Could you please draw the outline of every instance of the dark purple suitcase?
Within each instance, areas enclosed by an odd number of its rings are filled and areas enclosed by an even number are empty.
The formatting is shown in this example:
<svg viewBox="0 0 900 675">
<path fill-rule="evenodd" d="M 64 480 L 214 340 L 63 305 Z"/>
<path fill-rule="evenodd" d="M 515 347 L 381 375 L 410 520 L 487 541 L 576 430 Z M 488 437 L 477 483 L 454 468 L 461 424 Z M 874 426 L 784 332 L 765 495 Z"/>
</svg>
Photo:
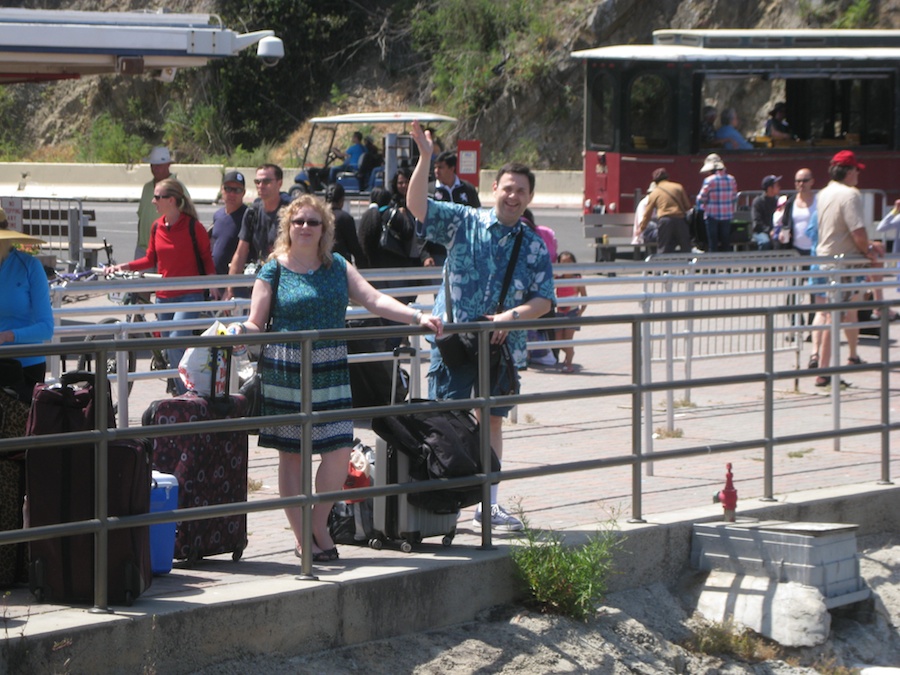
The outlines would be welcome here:
<svg viewBox="0 0 900 675">
<path fill-rule="evenodd" d="M 178 509 L 219 504 L 228 504 L 247 500 L 248 468 L 248 432 L 244 430 L 166 436 L 153 438 L 153 467 L 162 472 L 175 475 L 179 484 Z M 239 560 L 247 543 L 247 514 L 232 516 L 177 522 L 174 558 L 195 561 L 203 557 L 231 552 L 234 560 Z M 143 425 L 175 424 L 247 416 L 247 399 L 240 394 L 209 400 L 195 394 L 189 393 L 178 397 L 156 401 L 145 411 L 142 420 Z"/>
<path fill-rule="evenodd" d="M 94 448 L 91 443 L 66 447 L 32 448 L 26 452 L 26 484 L 28 524 L 33 527 L 94 519 Z M 35 540 L 30 543 L 29 584 L 38 601 L 92 604 L 94 597 L 94 537 L 90 534 Z M 37 385 L 27 425 L 28 436 L 94 429 L 93 375 L 88 373 L 67 373 L 61 385 Z M 150 508 L 150 443 L 143 438 L 109 443 L 108 512 L 110 516 L 124 516 L 148 513 Z M 149 526 L 110 531 L 108 558 L 108 598 L 111 604 L 130 604 L 152 583 Z M 108 410 L 110 426 L 115 424 L 114 414 Z M 87 381 L 87 386 L 77 388 L 74 384 Z"/>
</svg>

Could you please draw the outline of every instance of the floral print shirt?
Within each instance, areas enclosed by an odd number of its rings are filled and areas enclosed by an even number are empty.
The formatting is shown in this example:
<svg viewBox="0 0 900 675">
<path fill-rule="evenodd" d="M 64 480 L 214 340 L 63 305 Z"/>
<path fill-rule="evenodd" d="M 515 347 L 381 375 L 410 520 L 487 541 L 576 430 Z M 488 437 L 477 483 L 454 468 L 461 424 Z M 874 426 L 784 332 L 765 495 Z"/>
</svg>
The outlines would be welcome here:
<svg viewBox="0 0 900 675">
<path fill-rule="evenodd" d="M 445 287 L 443 283 L 435 301 L 433 313 L 455 323 L 473 321 L 485 315 L 495 314 L 508 264 L 517 233 L 523 230 L 523 239 L 508 292 L 504 302 L 504 309 L 512 308 L 537 297 L 555 301 L 552 266 L 546 246 L 539 235 L 521 221 L 511 228 L 497 222 L 495 210 L 474 209 L 469 206 L 429 200 L 426 221 L 417 225 L 417 236 L 446 247 L 448 252 L 444 270 L 451 292 L 452 317 L 446 317 Z M 516 367 L 523 367 L 527 364 L 526 330 L 510 331 L 507 339 Z"/>
</svg>

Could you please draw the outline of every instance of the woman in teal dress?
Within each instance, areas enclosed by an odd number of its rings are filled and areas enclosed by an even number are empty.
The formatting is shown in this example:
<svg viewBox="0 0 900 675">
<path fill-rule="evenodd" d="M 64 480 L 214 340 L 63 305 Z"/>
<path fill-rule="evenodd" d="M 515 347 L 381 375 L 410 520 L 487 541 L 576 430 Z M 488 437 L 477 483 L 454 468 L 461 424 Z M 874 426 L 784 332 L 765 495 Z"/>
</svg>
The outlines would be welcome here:
<svg viewBox="0 0 900 675">
<path fill-rule="evenodd" d="M 405 305 L 373 288 L 347 260 L 332 251 L 334 239 L 334 219 L 331 211 L 321 199 L 312 195 L 302 195 L 281 212 L 279 235 L 270 258 L 260 270 L 253 288 L 249 319 L 240 327 L 247 332 L 263 331 L 271 314 L 271 332 L 343 328 L 347 303 L 351 301 L 388 320 L 423 326 L 439 334 L 442 329 L 441 320 Z M 280 342 L 274 337 L 264 348 L 259 363 L 262 382 L 262 413 L 266 415 L 296 413 L 301 411 L 301 345 L 297 342 Z M 352 407 L 346 342 L 334 340 L 316 340 L 312 346 L 312 385 L 313 409 L 318 412 Z M 321 455 L 315 482 L 317 492 L 340 491 L 346 478 L 353 437 L 352 423 L 349 419 L 313 425 L 311 453 Z M 283 497 L 300 495 L 302 486 L 301 425 L 286 424 L 260 429 L 259 445 L 279 450 L 279 493 Z M 312 510 L 313 561 L 328 562 L 339 557 L 326 525 L 332 503 L 317 503 Z M 295 537 L 295 552 L 300 555 L 302 518 L 300 507 L 289 507 L 285 512 Z M 278 289 L 273 298 L 273 286 Z"/>
</svg>

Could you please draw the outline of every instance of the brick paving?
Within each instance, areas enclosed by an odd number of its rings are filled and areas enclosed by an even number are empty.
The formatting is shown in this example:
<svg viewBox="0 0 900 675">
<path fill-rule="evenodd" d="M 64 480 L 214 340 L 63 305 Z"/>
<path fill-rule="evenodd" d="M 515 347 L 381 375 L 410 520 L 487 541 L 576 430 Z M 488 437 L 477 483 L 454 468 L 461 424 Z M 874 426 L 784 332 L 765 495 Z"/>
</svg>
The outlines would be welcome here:
<svg viewBox="0 0 900 675">
<path fill-rule="evenodd" d="M 505 470 L 526 469 L 555 463 L 627 455 L 631 447 L 631 399 L 627 396 L 578 398 L 579 389 L 624 385 L 630 381 L 630 344 L 616 343 L 576 348 L 575 362 L 580 366 L 575 374 L 562 374 L 557 368 L 539 367 L 523 371 L 523 393 L 568 391 L 575 397 L 564 402 L 523 404 L 517 410 L 517 421 L 505 424 Z M 631 468 L 621 467 L 571 474 L 503 482 L 500 489 L 501 503 L 521 504 L 533 527 L 592 530 L 613 516 L 621 522 L 631 516 Z M 156 577 L 146 596 L 189 599 L 196 594 L 258 580 L 262 576 L 296 576 L 300 562 L 293 556 L 292 539 L 282 510 L 249 514 L 249 544 L 240 563 L 223 556 L 204 560 L 192 568 L 176 561 L 172 574 Z M 725 462 L 732 462 L 740 506 L 756 505 L 763 494 L 763 450 L 759 448 L 653 463 L 653 475 L 642 471 L 643 511 L 645 519 L 683 509 L 712 505 L 712 495 L 724 486 Z M 739 442 L 763 436 L 764 397 L 762 384 L 743 384 L 691 390 L 692 405 L 676 409 L 675 424 L 681 435 L 654 440 L 654 451 L 661 452 L 691 446 Z M 881 476 L 879 439 L 875 434 L 845 438 L 838 453 L 830 440 L 775 448 L 775 498 L 783 499 L 792 492 L 839 485 L 875 483 Z M 796 391 L 793 379 L 776 383 L 774 422 L 776 435 L 826 429 L 832 424 L 832 399 L 816 390 L 811 377 L 801 377 Z M 480 534 L 471 527 L 471 508 L 460 517 L 458 535 L 450 549 L 443 549 L 438 538 L 424 542 L 408 555 L 388 546 L 382 551 L 343 545 L 340 562 L 315 568 L 320 577 L 338 581 L 346 574 L 379 566 L 380 561 L 407 556 L 453 556 L 454 548 L 479 546 Z M 880 416 L 879 375 L 871 370 L 844 375 L 854 386 L 842 393 L 841 421 L 847 425 L 877 424 Z M 277 458 L 274 450 L 257 447 L 251 436 L 250 465 L 251 501 L 277 497 Z M 91 615 L 78 609 L 80 618 L 71 619 L 72 609 L 34 603 L 26 588 L 16 588 L 5 597 L 5 616 L 27 622 L 28 617 L 56 612 L 67 621 L 88 621 Z M 762 371 L 761 355 L 698 360 L 692 369 L 694 378 Z M 152 400 L 164 396 L 164 381 L 137 381 L 130 398 L 130 423 L 139 424 L 140 414 Z M 863 339 L 859 355 L 870 363 L 879 359 L 878 339 Z M 654 430 L 664 426 L 663 396 L 657 393 L 653 400 Z M 896 420 L 899 381 L 896 369 L 890 374 L 892 420 Z M 577 336 L 590 338 L 607 336 L 613 329 L 596 326 L 583 329 Z M 783 352 L 776 355 L 776 368 L 790 370 L 795 355 Z M 603 306 L 603 314 L 635 312 L 633 304 Z M 359 436 L 371 445 L 375 440 L 371 430 L 359 429 Z M 664 366 L 654 364 L 654 380 L 663 380 Z M 600 307 L 592 306 L 587 316 L 600 315 Z M 891 359 L 897 361 L 897 347 L 891 342 Z M 890 439 L 896 447 L 900 434 L 894 431 Z M 891 475 L 897 471 L 896 460 L 892 457 Z M 131 609 L 140 613 L 140 601 Z"/>
</svg>

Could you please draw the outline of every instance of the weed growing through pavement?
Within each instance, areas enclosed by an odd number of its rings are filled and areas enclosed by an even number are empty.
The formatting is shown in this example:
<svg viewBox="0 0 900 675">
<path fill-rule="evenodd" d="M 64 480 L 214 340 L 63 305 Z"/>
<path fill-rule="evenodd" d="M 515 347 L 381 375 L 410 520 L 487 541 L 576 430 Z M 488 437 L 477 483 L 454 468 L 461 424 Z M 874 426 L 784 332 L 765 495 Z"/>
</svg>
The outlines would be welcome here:
<svg viewBox="0 0 900 675">
<path fill-rule="evenodd" d="M 675 408 L 696 408 L 697 404 L 688 399 L 676 399 L 673 403 Z"/>
<path fill-rule="evenodd" d="M 801 458 L 808 454 L 814 452 L 814 448 L 806 448 L 806 449 L 787 452 L 787 456 L 790 458 Z"/>
<path fill-rule="evenodd" d="M 615 527 L 615 520 L 609 520 L 583 544 L 566 545 L 564 536 L 552 530 L 538 530 L 531 527 L 520 505 L 516 510 L 524 526 L 522 537 L 511 547 L 511 558 L 517 573 L 530 590 L 532 600 L 544 611 L 562 614 L 578 620 L 585 620 L 594 615 L 597 606 L 607 591 L 609 576 L 614 573 L 613 556 L 625 540 Z"/>
<path fill-rule="evenodd" d="M 683 438 L 683 430 L 679 428 L 668 430 L 658 426 L 654 433 L 654 438 L 658 439 L 675 438 Z"/>
<path fill-rule="evenodd" d="M 249 478 L 248 481 L 248 492 L 252 493 L 258 491 L 262 489 L 264 485 L 263 481 L 259 479 Z"/>
</svg>

